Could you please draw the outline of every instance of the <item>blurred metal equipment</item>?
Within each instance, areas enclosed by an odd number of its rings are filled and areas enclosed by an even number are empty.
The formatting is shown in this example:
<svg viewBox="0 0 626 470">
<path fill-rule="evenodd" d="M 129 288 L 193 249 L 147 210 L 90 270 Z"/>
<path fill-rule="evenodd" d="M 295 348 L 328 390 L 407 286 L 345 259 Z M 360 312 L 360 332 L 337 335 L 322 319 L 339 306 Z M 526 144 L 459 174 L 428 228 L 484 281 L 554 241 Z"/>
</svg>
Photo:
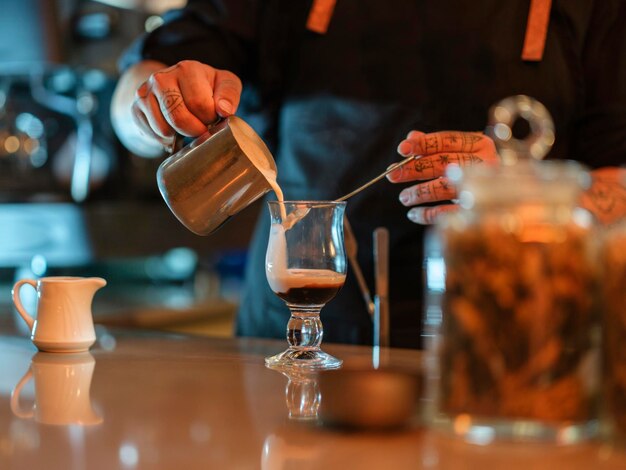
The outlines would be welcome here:
<svg viewBox="0 0 626 470">
<path fill-rule="evenodd" d="M 60 63 L 62 59 L 62 51 L 60 39 L 57 29 L 58 25 L 57 16 L 57 2 L 46 0 L 0 0 L 0 51 L 0 73 L 27 73 L 33 70 L 33 67 L 40 67 L 44 64 Z"/>
<path fill-rule="evenodd" d="M 374 232 L 373 236 L 374 240 L 374 250 L 375 272 L 376 288 L 374 322 L 374 346 L 386 347 L 390 347 L 389 303 L 388 299 L 389 283 L 389 232 L 387 228 L 383 227 L 378 227 Z"/>
<path fill-rule="evenodd" d="M 31 204 L 2 204 L 0 214 L 0 267 L 18 267 L 30 263 L 35 254 L 45 258 L 47 266 L 76 266 L 81 265 L 91 260 L 91 248 L 88 241 L 85 223 L 79 208 L 75 205 L 58 203 L 48 204 L 29 203 Z"/>
<path fill-rule="evenodd" d="M 111 155 L 99 160 L 100 165 L 94 165 L 94 135 L 102 126 L 101 122 L 93 122 L 100 100 L 106 96 L 105 87 L 107 79 L 97 66 L 85 71 L 84 60 L 77 56 L 79 67 L 71 67 L 72 58 L 90 39 L 92 44 L 107 36 L 101 23 L 86 20 L 106 17 L 106 12 L 100 12 L 102 16 L 90 16 L 83 11 L 85 2 L 77 0 L 0 0 L 2 14 L 0 18 L 0 155 L 2 200 L 21 201 L 39 197 L 65 200 L 64 187 L 69 186 L 72 199 L 76 202 L 85 201 L 93 184 L 92 169 L 110 166 Z M 69 142 L 61 148 L 61 152 L 70 163 L 60 164 L 57 152 L 60 142 Z M 101 61 L 107 57 L 101 48 L 96 56 Z M 85 20 L 81 23 L 72 22 L 72 17 Z"/>
<path fill-rule="evenodd" d="M 171 9 L 182 8 L 187 2 L 187 0 L 97 0 L 98 2 L 120 8 L 137 10 L 153 14 L 159 14 Z"/>
<path fill-rule="evenodd" d="M 107 138 L 107 113 L 101 109 L 100 103 L 107 98 L 109 80 L 103 72 L 96 69 L 76 70 L 67 66 L 52 66 L 48 68 L 35 68 L 28 74 L 0 74 L 0 202 L 23 202 L 35 200 L 67 200 L 69 195 L 76 202 L 84 202 L 92 190 L 102 185 L 108 178 L 117 161 L 113 149 L 116 144 Z"/>
<path fill-rule="evenodd" d="M 76 77 L 76 98 L 53 92 L 44 86 L 44 73 L 33 73 L 30 78 L 31 91 L 33 99 L 42 105 L 59 113 L 70 116 L 74 121 L 76 126 L 74 154 L 70 188 L 72 199 L 76 202 L 83 202 L 88 196 L 90 184 L 90 175 L 92 164 L 94 145 L 93 141 L 94 133 L 92 118 L 98 103 L 95 95 L 88 85 L 88 81 L 81 76 Z M 85 75 L 90 76 L 88 71 Z"/>
<path fill-rule="evenodd" d="M 8 108 L 8 103 L 13 81 L 11 77 L 0 77 L 0 159 L 3 163 L 3 169 L 15 168 L 23 170 L 31 167 L 38 168 L 44 165 L 48 159 L 47 144 L 44 123 L 40 118 L 29 112 L 23 111 L 16 113 Z"/>
</svg>

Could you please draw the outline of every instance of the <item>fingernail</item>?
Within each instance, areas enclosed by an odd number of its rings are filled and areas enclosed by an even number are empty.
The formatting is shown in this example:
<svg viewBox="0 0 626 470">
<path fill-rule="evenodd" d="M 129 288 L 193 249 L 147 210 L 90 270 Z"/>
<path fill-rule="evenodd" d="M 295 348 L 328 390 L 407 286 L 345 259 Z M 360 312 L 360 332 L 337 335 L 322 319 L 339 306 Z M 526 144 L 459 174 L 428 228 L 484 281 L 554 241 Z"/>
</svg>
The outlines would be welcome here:
<svg viewBox="0 0 626 470">
<path fill-rule="evenodd" d="M 407 156 L 411 153 L 413 148 L 412 144 L 406 141 L 402 141 L 398 146 L 397 151 L 401 154 Z"/>
<path fill-rule="evenodd" d="M 407 214 L 408 219 L 415 223 L 422 224 L 424 223 L 423 214 L 423 208 L 412 208 Z"/>
<path fill-rule="evenodd" d="M 397 170 L 392 171 L 386 175 L 386 177 L 389 181 L 394 182 L 398 179 L 401 174 L 401 169 L 395 169 Z M 389 168 L 388 166 L 387 171 Z"/>
<path fill-rule="evenodd" d="M 399 198 L 401 202 L 401 203 L 405 204 L 405 205 L 409 203 L 410 199 L 410 197 L 408 193 L 403 191 L 403 192 L 400 193 Z"/>
<path fill-rule="evenodd" d="M 220 110 L 224 113 L 229 115 L 232 114 L 233 108 L 232 104 L 228 101 L 224 99 L 222 99 L 218 101 L 218 106 Z"/>
</svg>

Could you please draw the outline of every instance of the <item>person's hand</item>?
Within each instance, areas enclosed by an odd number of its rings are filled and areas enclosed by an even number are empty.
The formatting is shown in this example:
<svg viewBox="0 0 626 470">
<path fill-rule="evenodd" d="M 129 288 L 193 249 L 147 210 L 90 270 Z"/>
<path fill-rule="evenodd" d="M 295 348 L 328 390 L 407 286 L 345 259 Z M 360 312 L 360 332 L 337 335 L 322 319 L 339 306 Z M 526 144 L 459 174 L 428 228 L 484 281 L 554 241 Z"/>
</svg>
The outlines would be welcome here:
<svg viewBox="0 0 626 470">
<path fill-rule="evenodd" d="M 609 225 L 625 218 L 626 218 L 626 168 L 610 167 L 604 167 L 591 171 L 592 181 L 591 186 L 582 194 L 580 203 L 582 207 L 590 211 L 595 217 L 598 222 L 604 225 Z"/>
<path fill-rule="evenodd" d="M 427 134 L 419 131 L 411 131 L 398 147 L 398 153 L 403 156 L 418 155 L 420 156 L 387 175 L 390 182 L 399 183 L 421 181 L 417 184 L 403 189 L 400 193 L 399 199 L 404 206 L 411 207 L 407 214 L 410 220 L 419 224 L 433 224 L 438 216 L 446 212 L 458 209 L 457 205 L 453 202 L 457 197 L 456 189 L 445 175 L 447 165 L 455 164 L 464 167 L 482 163 L 497 164 L 499 160 L 494 143 L 488 136 L 477 132 L 445 131 Z"/>
<path fill-rule="evenodd" d="M 153 72 L 146 81 L 142 83 L 136 91 L 132 109 L 132 116 L 141 131 L 165 144 L 170 143 L 176 133 L 190 137 L 199 136 L 207 130 L 207 126 L 219 118 L 234 114 L 239 104 L 242 87 L 240 79 L 234 74 L 225 70 L 220 70 L 199 62 L 186 60 L 169 67 Z"/>
</svg>

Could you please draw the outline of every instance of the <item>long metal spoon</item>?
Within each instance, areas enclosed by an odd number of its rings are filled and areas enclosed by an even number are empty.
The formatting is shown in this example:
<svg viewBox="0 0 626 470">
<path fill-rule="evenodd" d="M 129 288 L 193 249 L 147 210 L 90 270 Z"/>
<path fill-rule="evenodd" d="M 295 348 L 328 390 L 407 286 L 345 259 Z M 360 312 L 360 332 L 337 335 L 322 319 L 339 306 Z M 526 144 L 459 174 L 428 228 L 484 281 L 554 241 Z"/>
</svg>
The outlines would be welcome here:
<svg viewBox="0 0 626 470">
<path fill-rule="evenodd" d="M 335 200 L 335 202 L 338 202 L 346 200 L 372 185 L 396 169 L 417 158 L 419 155 L 411 155 L 403 160 L 394 164 L 389 167 L 382 173 L 356 189 L 349 193 Z"/>
<path fill-rule="evenodd" d="M 347 217 L 344 217 L 344 236 L 346 252 L 350 265 L 353 271 L 366 306 L 367 310 L 371 317 L 373 317 L 375 309 L 375 305 L 366 282 L 357 257 L 358 245 L 357 241 Z"/>
<path fill-rule="evenodd" d="M 334 202 L 342 202 L 353 196 L 372 185 L 396 169 L 419 157 L 419 155 L 411 155 L 403 160 L 392 165 L 385 170 L 385 171 L 358 188 L 347 194 L 333 201 Z M 291 229 L 296 223 L 307 215 L 310 210 L 307 208 L 299 208 L 290 214 L 289 214 L 287 218 L 283 223 L 285 230 Z"/>
</svg>

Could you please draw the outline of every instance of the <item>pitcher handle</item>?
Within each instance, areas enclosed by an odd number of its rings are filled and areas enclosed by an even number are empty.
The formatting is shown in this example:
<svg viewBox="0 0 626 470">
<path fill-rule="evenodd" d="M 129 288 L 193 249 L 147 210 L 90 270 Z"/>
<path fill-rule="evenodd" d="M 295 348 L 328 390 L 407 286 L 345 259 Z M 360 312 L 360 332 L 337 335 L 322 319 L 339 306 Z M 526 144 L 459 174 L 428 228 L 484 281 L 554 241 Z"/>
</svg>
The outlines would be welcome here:
<svg viewBox="0 0 626 470">
<path fill-rule="evenodd" d="M 21 288 L 24 284 L 28 284 L 32 286 L 37 291 L 37 284 L 35 280 L 29 279 L 22 279 L 15 283 L 12 290 L 12 294 L 13 302 L 19 314 L 24 320 L 27 324 L 32 334 L 34 324 L 34 320 L 32 316 L 28 313 L 22 304 L 19 294 Z"/>
<path fill-rule="evenodd" d="M 29 411 L 24 411 L 21 407 L 19 401 L 19 396 L 21 392 L 22 387 L 32 378 L 32 369 L 29 368 L 27 372 L 18 383 L 11 393 L 10 405 L 12 411 L 17 417 L 25 419 L 32 418 L 34 414 L 34 402 Z"/>
</svg>

